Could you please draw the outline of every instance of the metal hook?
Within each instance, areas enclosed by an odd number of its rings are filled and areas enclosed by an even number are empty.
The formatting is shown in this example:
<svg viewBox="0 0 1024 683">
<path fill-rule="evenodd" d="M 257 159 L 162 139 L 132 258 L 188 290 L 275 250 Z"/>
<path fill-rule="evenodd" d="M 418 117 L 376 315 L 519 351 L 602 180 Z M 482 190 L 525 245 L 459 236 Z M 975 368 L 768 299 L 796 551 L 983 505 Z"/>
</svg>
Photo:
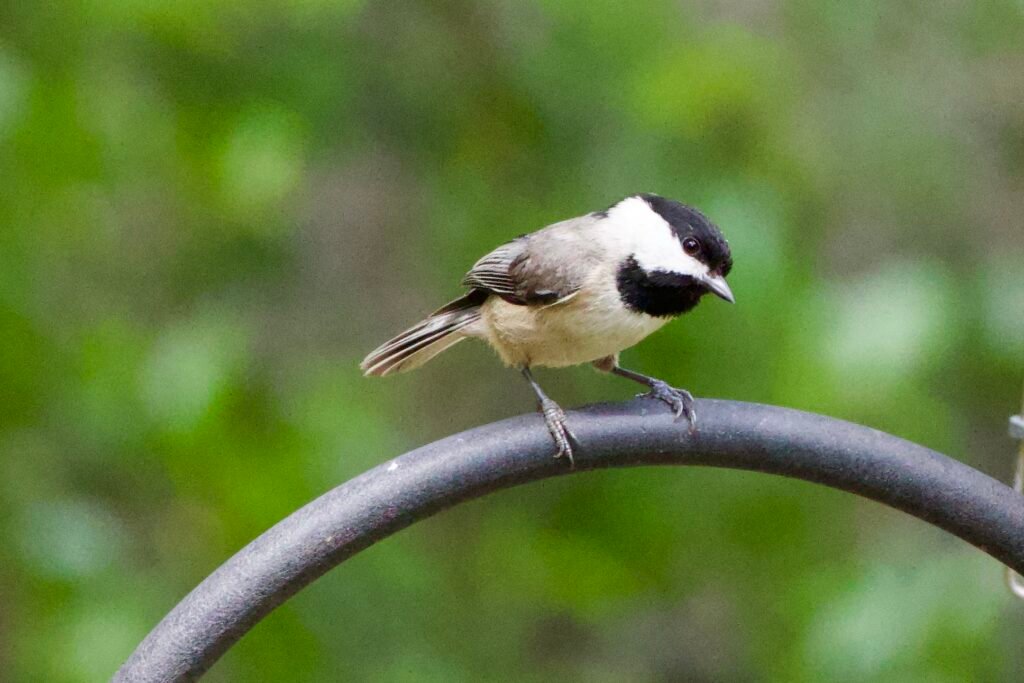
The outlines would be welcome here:
<svg viewBox="0 0 1024 683">
<path fill-rule="evenodd" d="M 1024 496 L 1024 409 L 1022 409 L 1022 415 L 1012 416 L 1009 423 L 1009 433 L 1011 437 L 1018 440 L 1020 444 L 1013 482 L 1013 489 Z M 1018 598 L 1024 600 L 1024 577 L 1008 567 L 1005 570 L 1005 578 L 1008 589 Z"/>
</svg>

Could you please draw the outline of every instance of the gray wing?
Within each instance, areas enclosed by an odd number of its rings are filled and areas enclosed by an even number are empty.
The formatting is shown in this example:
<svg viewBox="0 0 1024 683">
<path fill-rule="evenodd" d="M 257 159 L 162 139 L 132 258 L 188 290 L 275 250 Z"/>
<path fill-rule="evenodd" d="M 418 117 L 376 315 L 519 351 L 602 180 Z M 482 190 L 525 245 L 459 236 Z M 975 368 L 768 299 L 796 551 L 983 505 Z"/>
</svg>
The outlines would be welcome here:
<svg viewBox="0 0 1024 683">
<path fill-rule="evenodd" d="M 521 305 L 551 304 L 568 297 L 578 291 L 597 256 L 595 243 L 587 236 L 588 230 L 600 217 L 588 215 L 552 225 L 539 231 L 518 238 L 497 248 L 479 260 L 466 275 L 462 285 L 491 292 L 511 303 Z"/>
</svg>

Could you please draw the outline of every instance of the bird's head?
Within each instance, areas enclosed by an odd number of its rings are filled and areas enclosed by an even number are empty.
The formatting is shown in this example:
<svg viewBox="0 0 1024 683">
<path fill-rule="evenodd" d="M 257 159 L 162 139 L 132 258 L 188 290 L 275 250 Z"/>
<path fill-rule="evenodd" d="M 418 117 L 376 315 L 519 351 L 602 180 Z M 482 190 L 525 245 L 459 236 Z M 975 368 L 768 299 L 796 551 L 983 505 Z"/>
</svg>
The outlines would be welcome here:
<svg viewBox="0 0 1024 683">
<path fill-rule="evenodd" d="M 726 279 L 733 265 L 729 245 L 717 227 L 700 211 L 676 201 L 650 194 L 643 194 L 626 198 L 608 210 L 606 220 L 614 221 L 628 238 L 624 240 L 626 254 L 618 266 L 617 285 L 621 299 L 629 309 L 655 316 L 672 316 L 690 311 L 706 293 L 712 293 L 732 304 L 734 298 Z"/>
</svg>

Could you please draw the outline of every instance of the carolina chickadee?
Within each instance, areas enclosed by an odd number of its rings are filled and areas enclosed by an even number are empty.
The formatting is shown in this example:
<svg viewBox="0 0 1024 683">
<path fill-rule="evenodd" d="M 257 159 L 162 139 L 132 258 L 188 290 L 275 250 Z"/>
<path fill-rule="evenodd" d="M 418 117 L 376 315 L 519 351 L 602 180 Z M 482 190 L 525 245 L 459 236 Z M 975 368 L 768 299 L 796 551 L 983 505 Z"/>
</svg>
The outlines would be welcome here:
<svg viewBox="0 0 1024 683">
<path fill-rule="evenodd" d="M 696 421 L 692 395 L 663 381 L 618 366 L 618 352 L 636 344 L 674 317 L 693 309 L 708 291 L 731 303 L 735 299 L 725 279 L 732 266 L 729 245 L 715 225 L 697 209 L 651 193 L 627 197 L 606 210 L 559 222 L 504 244 L 480 259 L 461 282 L 470 291 L 370 353 L 360 366 L 366 376 L 382 376 L 414 369 L 465 338 L 484 339 L 508 366 L 519 368 L 535 393 L 547 427 L 558 448 L 556 457 L 566 456 L 572 464 L 573 452 L 564 411 L 543 392 L 530 371 L 533 366 L 562 367 L 590 362 L 598 369 L 647 385 L 649 397 L 669 403 L 677 419 L 685 414 L 693 431 Z"/>
</svg>

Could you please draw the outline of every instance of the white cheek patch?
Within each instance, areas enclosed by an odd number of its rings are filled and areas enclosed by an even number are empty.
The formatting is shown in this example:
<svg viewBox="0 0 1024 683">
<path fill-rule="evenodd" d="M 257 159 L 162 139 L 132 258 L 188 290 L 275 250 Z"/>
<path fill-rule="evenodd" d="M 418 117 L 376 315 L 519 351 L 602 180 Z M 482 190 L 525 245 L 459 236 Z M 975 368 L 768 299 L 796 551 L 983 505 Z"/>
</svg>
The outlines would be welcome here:
<svg viewBox="0 0 1024 683">
<path fill-rule="evenodd" d="M 709 269 L 706 265 L 680 251 L 679 255 L 670 258 L 658 257 L 646 259 L 639 251 L 636 257 L 639 265 L 647 271 L 665 271 L 695 277 L 708 275 Z"/>
<path fill-rule="evenodd" d="M 684 252 L 678 239 L 668 223 L 648 205 L 646 201 L 638 197 L 631 197 L 616 205 L 608 214 L 618 224 L 618 228 L 631 237 L 631 245 L 630 252 L 634 254 L 639 265 L 646 271 L 664 271 L 693 276 L 706 275 L 709 270 L 707 266 Z"/>
</svg>

